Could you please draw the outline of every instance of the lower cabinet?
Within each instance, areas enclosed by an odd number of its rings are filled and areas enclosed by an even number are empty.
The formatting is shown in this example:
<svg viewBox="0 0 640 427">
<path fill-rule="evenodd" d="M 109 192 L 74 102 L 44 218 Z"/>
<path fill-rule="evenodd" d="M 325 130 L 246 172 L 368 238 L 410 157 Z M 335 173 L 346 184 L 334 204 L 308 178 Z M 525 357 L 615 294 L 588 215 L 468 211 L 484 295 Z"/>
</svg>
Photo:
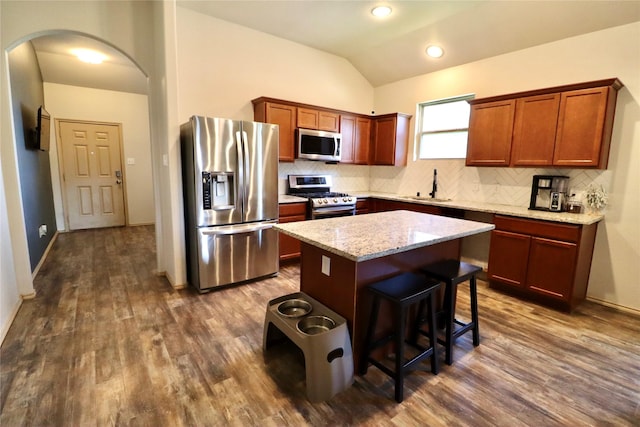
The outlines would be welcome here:
<svg viewBox="0 0 640 427">
<path fill-rule="evenodd" d="M 279 234 L 279 258 L 281 262 L 300 258 L 301 250 L 300 241 L 290 236 L 280 233 Z M 304 221 L 306 218 L 306 203 L 303 202 L 299 203 L 279 204 L 279 223 L 283 223 L 299 221 Z"/>
<path fill-rule="evenodd" d="M 585 225 L 578 225 L 532 220 L 496 215 L 494 221 L 496 227 L 491 236 L 488 275 L 492 287 L 513 290 L 522 295 L 536 298 L 562 307 L 570 311 L 585 299 L 595 239 L 597 224 Z"/>
<path fill-rule="evenodd" d="M 500 281 L 504 283 L 515 287 L 524 288 L 526 283 L 526 279 L 531 237 L 527 235 L 499 230 L 495 229 L 491 235 L 489 270 L 490 279 Z"/>
<path fill-rule="evenodd" d="M 370 203 L 368 199 L 358 199 L 356 203 L 356 215 L 362 214 L 366 214 L 370 212 Z"/>
<path fill-rule="evenodd" d="M 416 203 L 383 199 L 369 198 L 369 212 L 380 212 L 396 210 L 405 210 L 429 214 L 438 215 L 456 218 L 464 218 L 464 210 L 442 206 L 428 205 L 416 202 Z"/>
<path fill-rule="evenodd" d="M 429 205 L 422 205 L 424 204 L 406 202 L 383 199 L 371 199 L 372 206 L 371 207 L 374 212 L 381 212 L 397 210 L 406 210 L 437 215 L 441 215 L 442 211 L 440 207 Z"/>
</svg>

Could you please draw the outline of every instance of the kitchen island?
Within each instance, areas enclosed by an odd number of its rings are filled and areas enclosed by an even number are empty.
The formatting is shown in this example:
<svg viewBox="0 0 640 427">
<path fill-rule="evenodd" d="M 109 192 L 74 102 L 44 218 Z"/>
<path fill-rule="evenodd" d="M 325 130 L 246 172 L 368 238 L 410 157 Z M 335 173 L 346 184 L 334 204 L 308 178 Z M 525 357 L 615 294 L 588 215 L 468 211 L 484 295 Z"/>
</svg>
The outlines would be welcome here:
<svg viewBox="0 0 640 427">
<path fill-rule="evenodd" d="M 401 210 L 361 215 L 279 224 L 274 227 L 280 232 L 301 240 L 300 290 L 324 304 L 347 319 L 351 337 L 355 365 L 357 373 L 370 312 L 371 300 L 365 288 L 370 284 L 403 272 L 412 271 L 432 262 L 453 258 L 459 259 L 461 238 L 490 231 L 495 225 Z M 381 322 L 381 328 L 389 327 Z"/>
</svg>

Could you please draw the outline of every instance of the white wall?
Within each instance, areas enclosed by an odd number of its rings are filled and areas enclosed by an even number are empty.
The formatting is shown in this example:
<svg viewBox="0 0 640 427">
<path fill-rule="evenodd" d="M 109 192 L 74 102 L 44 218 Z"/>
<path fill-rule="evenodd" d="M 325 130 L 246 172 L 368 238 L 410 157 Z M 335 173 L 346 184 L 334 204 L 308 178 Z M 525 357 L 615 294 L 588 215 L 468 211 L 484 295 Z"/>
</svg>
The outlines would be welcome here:
<svg viewBox="0 0 640 427">
<path fill-rule="evenodd" d="M 478 98 L 587 81 L 618 77 L 626 86 L 619 92 L 608 171 L 594 171 L 555 169 L 497 168 L 466 168 L 463 161 L 442 160 L 438 161 L 409 161 L 406 168 L 372 168 L 370 186 L 372 191 L 409 193 L 429 190 L 433 169 L 437 167 L 443 195 L 457 198 L 527 206 L 532 175 L 539 172 L 568 173 L 571 178 L 570 185 L 579 190 L 594 181 L 603 184 L 611 197 L 605 220 L 599 224 L 587 297 L 634 309 L 640 310 L 640 198 L 640 126 L 640 22 L 631 24 L 567 39 L 385 85 L 375 89 L 375 111 L 415 111 L 418 102 L 472 93 Z"/>
<path fill-rule="evenodd" d="M 189 10 L 177 7 L 179 112 L 181 121 L 186 122 L 190 116 L 196 114 L 247 120 L 253 120 L 252 99 L 265 96 L 362 113 L 369 113 L 373 104 L 373 88 L 349 62 L 342 58 Z"/>
<path fill-rule="evenodd" d="M 20 305 L 20 300 L 17 288 L 15 285 L 16 281 L 11 244 L 11 240 L 9 234 L 8 222 L 4 188 L 2 174 L 2 166 L 0 162 L 0 292 L 0 343 L 2 342 L 7 332 L 11 322 Z"/>
<path fill-rule="evenodd" d="M 14 277 L 2 273 L 3 280 L 0 284 L 0 298 L 5 306 L 19 303 L 19 295 L 28 295 L 34 292 L 22 212 L 9 94 L 7 52 L 16 46 L 34 37 L 68 30 L 95 37 L 108 43 L 124 52 L 137 63 L 150 79 L 153 89 L 149 97 L 156 103 L 166 103 L 165 92 L 158 90 L 166 83 L 161 61 L 156 61 L 158 56 L 163 57 L 163 32 L 158 30 L 164 22 L 155 18 L 165 9 L 165 2 L 111 1 L 79 2 L 55 1 L 0 1 L 0 66 L 0 160 L 2 164 L 3 201 L 6 205 L 6 217 L 0 214 L 0 230 L 9 229 L 10 245 L 5 244 L 7 236 L 3 233 L 1 246 L 3 262 L 13 257 Z M 153 151 L 158 159 L 167 151 L 167 134 L 166 119 L 161 108 L 152 109 Z M 174 270 L 173 254 L 165 255 L 172 250 L 159 245 L 159 271 Z M 160 187 L 157 192 L 156 205 L 173 203 L 171 196 L 166 194 L 165 187 Z M 0 315 L 0 322 L 8 318 L 3 311 Z M 3 322 L 0 330 L 6 328 Z"/>
<path fill-rule="evenodd" d="M 369 113 L 373 104 L 373 88 L 355 68 L 345 59 L 186 9 L 177 6 L 176 13 L 177 73 L 176 80 L 179 123 L 185 123 L 191 115 L 203 115 L 253 121 L 253 106 L 250 100 L 263 96 L 362 113 Z M 343 177 L 341 183 L 353 189 L 364 190 L 368 187 L 368 167 L 356 166 L 344 167 L 327 166 L 323 163 L 296 161 L 295 164 L 280 164 L 280 188 L 284 188 L 285 175 L 297 171 L 333 171 Z M 185 250 L 178 242 L 184 242 L 184 236 L 176 232 L 172 236 L 176 249 Z M 186 282 L 186 276 L 178 276 L 174 279 L 177 284 Z M 177 135 L 171 141 L 177 143 Z M 184 256 L 178 258 L 183 264 Z"/>
<path fill-rule="evenodd" d="M 128 225 L 154 224 L 154 207 L 149 124 L 148 97 L 144 95 L 48 83 L 44 83 L 45 106 L 52 117 L 52 135 L 58 137 L 55 127 L 54 119 L 68 119 L 118 123 L 122 124 L 123 162 L 126 189 L 127 221 Z M 63 208 L 57 146 L 52 145 L 51 156 L 52 180 L 58 230 L 64 230 Z M 136 164 L 127 164 L 131 158 Z"/>
</svg>

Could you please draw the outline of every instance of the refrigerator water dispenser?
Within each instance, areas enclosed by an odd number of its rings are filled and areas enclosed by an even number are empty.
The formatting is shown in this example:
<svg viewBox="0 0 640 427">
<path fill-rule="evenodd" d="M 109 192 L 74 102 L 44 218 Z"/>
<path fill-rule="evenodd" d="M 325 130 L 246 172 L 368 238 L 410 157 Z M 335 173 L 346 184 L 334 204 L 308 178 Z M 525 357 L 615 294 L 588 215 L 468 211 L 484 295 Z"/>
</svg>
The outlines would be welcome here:
<svg viewBox="0 0 640 427">
<path fill-rule="evenodd" d="M 235 204 L 234 183 L 234 172 L 202 172 L 203 180 L 203 186 L 202 190 L 203 198 L 203 208 L 206 209 L 220 210 L 233 208 Z"/>
</svg>

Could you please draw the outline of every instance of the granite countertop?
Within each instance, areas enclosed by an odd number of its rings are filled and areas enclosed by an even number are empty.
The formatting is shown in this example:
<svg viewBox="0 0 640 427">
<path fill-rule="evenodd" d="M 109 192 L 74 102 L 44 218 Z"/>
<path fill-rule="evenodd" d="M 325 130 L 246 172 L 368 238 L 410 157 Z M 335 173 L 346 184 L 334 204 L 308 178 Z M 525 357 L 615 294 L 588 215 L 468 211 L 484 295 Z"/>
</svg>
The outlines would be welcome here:
<svg viewBox="0 0 640 427">
<path fill-rule="evenodd" d="M 360 262 L 464 237 L 489 231 L 495 228 L 495 225 L 472 221 L 400 210 L 352 216 L 330 218 L 308 221 L 277 224 L 274 228 L 297 239 L 353 261 Z"/>
<path fill-rule="evenodd" d="M 526 207 L 486 203 L 482 202 L 457 200 L 441 201 L 434 201 L 427 198 L 423 198 L 417 199 L 407 196 L 385 193 L 378 193 L 373 192 L 369 193 L 353 194 L 360 198 L 365 198 L 369 197 L 420 204 L 472 211 L 506 215 L 540 220 L 560 222 L 581 225 L 587 225 L 596 223 L 600 221 L 604 218 L 604 214 L 589 214 L 585 213 L 579 214 L 564 212 L 553 212 L 530 210 Z"/>
<path fill-rule="evenodd" d="M 278 196 L 278 200 L 279 204 L 299 203 L 303 202 L 301 203 L 307 202 L 308 199 L 303 197 L 294 196 L 285 194 L 279 194 Z"/>
</svg>

